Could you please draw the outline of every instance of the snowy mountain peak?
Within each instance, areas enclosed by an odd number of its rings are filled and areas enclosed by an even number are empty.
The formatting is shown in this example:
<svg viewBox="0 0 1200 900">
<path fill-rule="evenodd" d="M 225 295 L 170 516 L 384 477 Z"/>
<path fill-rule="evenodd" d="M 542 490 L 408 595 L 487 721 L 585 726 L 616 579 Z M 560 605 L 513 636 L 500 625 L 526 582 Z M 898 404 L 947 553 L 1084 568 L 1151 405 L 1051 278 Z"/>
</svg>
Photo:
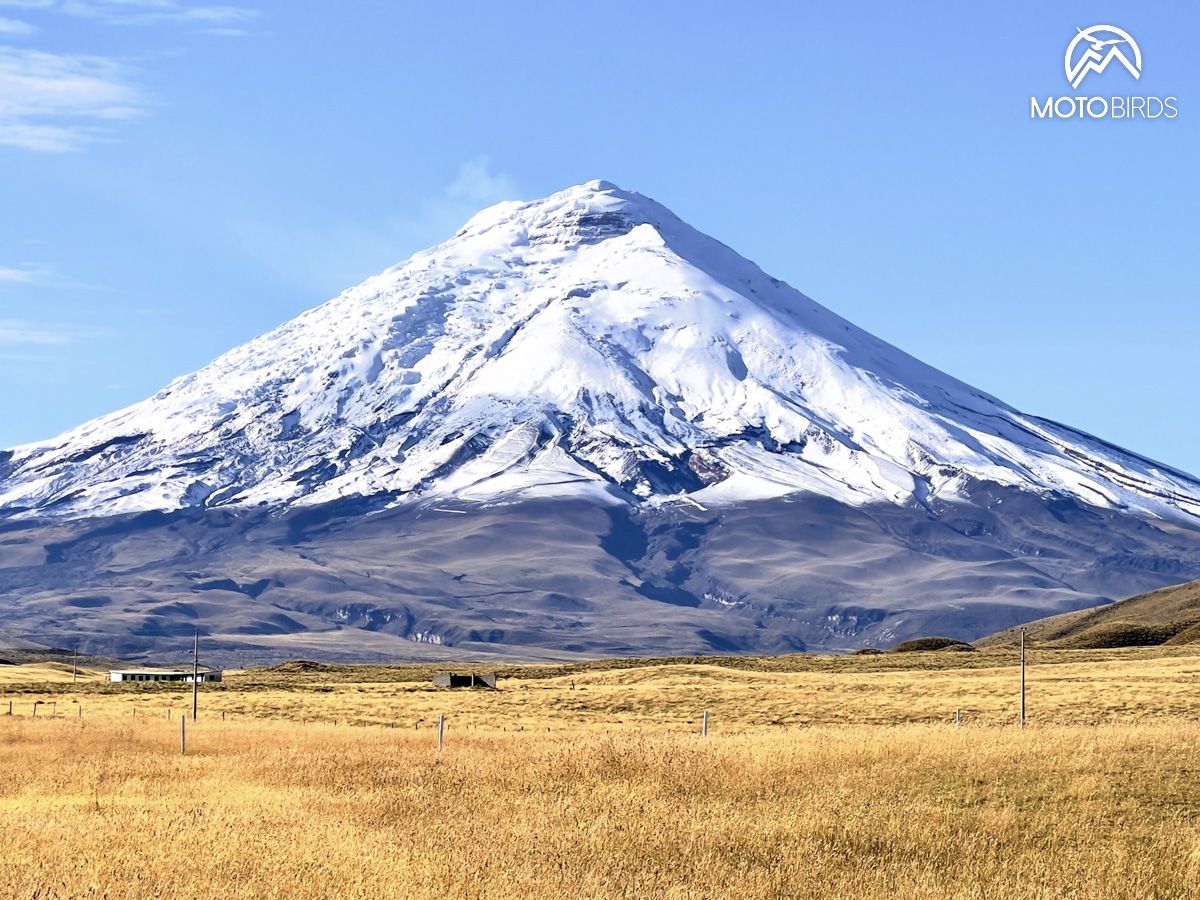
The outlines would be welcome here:
<svg viewBox="0 0 1200 900">
<path fill-rule="evenodd" d="M 366 495 L 385 503 L 438 500 L 497 502 L 535 496 L 587 495 L 608 502 L 720 504 L 810 491 L 848 503 L 927 504 L 938 498 L 965 499 L 983 482 L 1159 516 L 1200 516 L 1200 483 L 1060 425 L 1023 415 L 860 330 L 690 226 L 653 200 L 596 180 L 531 203 L 505 202 L 478 213 L 450 240 L 417 255 L 171 384 L 154 397 L 49 441 L 0 453 L 0 509 L 19 515 L 89 516 L 141 510 L 234 505 L 290 506 Z"/>
<path fill-rule="evenodd" d="M 554 194 L 542 200 L 529 203 L 503 202 L 479 212 L 457 233 L 454 240 L 481 238 L 497 228 L 508 236 L 535 244 L 557 244 L 568 247 L 597 243 L 607 239 L 626 235 L 639 226 L 648 225 L 656 231 L 675 217 L 667 209 L 638 194 L 624 191 L 608 181 L 595 180 Z"/>
</svg>

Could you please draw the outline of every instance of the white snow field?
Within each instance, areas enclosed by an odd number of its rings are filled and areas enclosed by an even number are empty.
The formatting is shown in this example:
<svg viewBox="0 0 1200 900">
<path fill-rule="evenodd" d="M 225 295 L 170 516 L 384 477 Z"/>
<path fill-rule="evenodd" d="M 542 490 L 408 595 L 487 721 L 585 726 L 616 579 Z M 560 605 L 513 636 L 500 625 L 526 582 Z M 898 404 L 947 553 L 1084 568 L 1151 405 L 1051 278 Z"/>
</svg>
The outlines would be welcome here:
<svg viewBox="0 0 1200 900">
<path fill-rule="evenodd" d="M 477 214 L 457 235 L 181 378 L 142 403 L 83 425 L 53 440 L 0 453 L 0 508 L 14 515 L 82 517 L 201 507 L 316 504 L 356 496 L 391 495 L 394 503 L 451 498 L 481 503 L 556 496 L 657 504 L 686 500 L 707 507 L 808 492 L 856 506 L 879 502 L 907 505 L 957 499 L 967 481 L 983 481 L 1159 518 L 1200 517 L 1200 486 L 1195 479 L 1055 423 L 1026 415 L 920 362 L 837 316 L 641 195 L 594 180 L 531 203 L 505 202 Z"/>
</svg>

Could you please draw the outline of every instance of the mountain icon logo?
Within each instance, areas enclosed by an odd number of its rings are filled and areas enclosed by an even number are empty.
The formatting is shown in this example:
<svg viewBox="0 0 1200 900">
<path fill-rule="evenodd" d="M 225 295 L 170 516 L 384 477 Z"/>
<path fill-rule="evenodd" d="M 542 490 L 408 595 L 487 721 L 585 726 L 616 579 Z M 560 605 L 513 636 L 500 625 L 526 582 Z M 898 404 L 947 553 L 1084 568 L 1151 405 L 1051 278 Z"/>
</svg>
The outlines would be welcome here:
<svg viewBox="0 0 1200 900">
<path fill-rule="evenodd" d="M 1065 59 L 1065 73 L 1073 88 L 1078 88 L 1088 72 L 1102 73 L 1115 58 L 1137 79 L 1141 77 L 1142 61 L 1140 49 L 1134 39 L 1125 31 L 1112 25 L 1097 25 L 1084 29 L 1078 29 L 1078 33 L 1067 48 Z M 1126 50 L 1132 50 L 1133 62 L 1126 54 Z M 1076 57 L 1081 44 L 1085 49 Z"/>
</svg>

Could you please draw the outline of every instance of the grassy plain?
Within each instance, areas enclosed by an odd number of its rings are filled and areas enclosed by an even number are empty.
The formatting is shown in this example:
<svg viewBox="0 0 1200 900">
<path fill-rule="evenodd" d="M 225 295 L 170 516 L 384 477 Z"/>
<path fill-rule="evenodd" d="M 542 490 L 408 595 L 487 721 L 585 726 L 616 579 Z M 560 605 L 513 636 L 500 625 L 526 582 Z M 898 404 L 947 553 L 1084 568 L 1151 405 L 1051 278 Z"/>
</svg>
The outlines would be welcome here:
<svg viewBox="0 0 1200 900">
<path fill-rule="evenodd" d="M 309 671 L 248 670 L 228 673 L 224 682 L 200 688 L 204 715 L 420 729 L 447 715 L 451 729 L 502 732 L 527 730 L 656 731 L 694 730 L 704 709 L 710 711 L 714 729 L 737 730 L 824 724 L 879 725 L 950 722 L 958 709 L 967 723 L 996 725 L 1014 722 L 1019 708 L 1018 655 L 1010 652 L 941 652 L 855 657 L 712 658 L 705 660 L 610 660 L 592 664 L 511 666 L 500 670 L 500 691 L 436 689 L 429 683 L 434 666 L 328 666 Z M 1089 651 L 1044 650 L 1030 653 L 1027 680 L 1029 720 L 1041 724 L 1093 724 L 1160 715 L 1200 719 L 1200 655 L 1195 647 Z M 15 712 L 30 715 L 35 703 L 51 704 L 58 715 L 100 716 L 168 718 L 190 708 L 190 688 L 184 685 L 109 684 L 103 672 L 85 671 L 73 685 L 69 665 L 0 666 L 0 714 L 11 700 Z"/>
<path fill-rule="evenodd" d="M 0 896 L 142 898 L 591 897 L 1200 898 L 1200 656 L 1167 650 L 1037 654 L 1029 672 L 1030 727 L 1016 729 L 1017 672 L 1013 655 L 948 653 L 890 657 L 599 664 L 594 667 L 513 667 L 498 692 L 434 690 L 420 668 L 380 667 L 295 672 L 245 671 L 202 689 L 200 722 L 189 723 L 188 756 L 179 754 L 178 716 L 191 702 L 187 688 L 113 685 L 100 681 L 21 682 L 8 666 L 0 691 Z M 448 715 L 447 748 L 436 751 L 437 715 Z M 712 734 L 703 740 L 696 732 L 703 708 L 712 712 Z M 964 728 L 950 725 L 955 707 L 964 709 Z"/>
</svg>

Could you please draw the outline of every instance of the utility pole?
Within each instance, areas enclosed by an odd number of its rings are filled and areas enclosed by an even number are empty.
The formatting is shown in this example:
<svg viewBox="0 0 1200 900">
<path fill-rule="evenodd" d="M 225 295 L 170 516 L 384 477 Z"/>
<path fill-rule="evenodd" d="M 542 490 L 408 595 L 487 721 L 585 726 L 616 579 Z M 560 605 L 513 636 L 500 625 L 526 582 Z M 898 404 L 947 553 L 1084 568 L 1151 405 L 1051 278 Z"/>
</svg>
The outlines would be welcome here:
<svg viewBox="0 0 1200 900">
<path fill-rule="evenodd" d="M 1020 711 L 1020 727 L 1024 728 L 1026 723 L 1026 664 L 1025 641 L 1025 628 L 1021 629 L 1021 688 Z"/>
<path fill-rule="evenodd" d="M 193 665 L 193 682 L 192 715 L 193 722 L 197 720 L 198 710 L 198 652 L 199 632 L 197 629 L 195 637 Z"/>
</svg>

